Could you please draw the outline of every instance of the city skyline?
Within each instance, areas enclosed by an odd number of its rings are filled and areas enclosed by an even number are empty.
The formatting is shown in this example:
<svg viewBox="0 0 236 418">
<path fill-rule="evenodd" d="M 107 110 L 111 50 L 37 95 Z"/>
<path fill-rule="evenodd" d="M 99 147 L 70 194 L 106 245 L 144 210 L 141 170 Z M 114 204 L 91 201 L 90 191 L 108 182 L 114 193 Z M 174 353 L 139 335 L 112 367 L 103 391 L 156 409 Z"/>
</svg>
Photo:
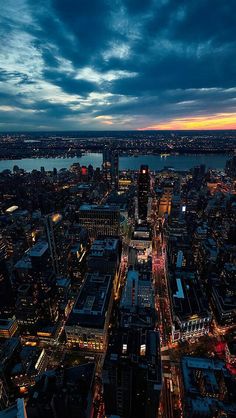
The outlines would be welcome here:
<svg viewBox="0 0 236 418">
<path fill-rule="evenodd" d="M 219 1 L 159 1 L 119 0 L 112 2 L 93 0 L 89 2 L 70 0 L 66 2 L 61 0 L 39 1 L 36 8 L 32 0 L 10 0 L 1 5 L 0 19 L 2 40 L 0 50 L 0 131 L 39 130 L 129 130 L 224 129 L 236 129 L 235 34 L 235 3 L 231 0 L 226 3 Z"/>
</svg>

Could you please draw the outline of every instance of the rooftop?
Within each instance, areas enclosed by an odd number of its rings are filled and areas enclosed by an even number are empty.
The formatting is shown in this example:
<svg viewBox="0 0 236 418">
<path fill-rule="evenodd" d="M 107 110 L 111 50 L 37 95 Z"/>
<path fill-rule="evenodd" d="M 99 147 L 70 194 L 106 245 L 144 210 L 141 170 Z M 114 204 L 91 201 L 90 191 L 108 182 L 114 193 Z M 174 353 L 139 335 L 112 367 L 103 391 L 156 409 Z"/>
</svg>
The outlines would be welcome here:
<svg viewBox="0 0 236 418">
<path fill-rule="evenodd" d="M 39 241 L 32 247 L 29 253 L 30 256 L 33 257 L 40 257 L 47 251 L 48 247 L 48 243 L 45 241 Z"/>
<path fill-rule="evenodd" d="M 116 205 L 96 205 L 84 204 L 80 206 L 79 210 L 82 211 L 115 211 L 119 211 L 119 207 Z"/>
<path fill-rule="evenodd" d="M 208 312 L 206 300 L 199 285 L 198 278 L 194 271 L 176 271 L 170 274 L 170 282 L 174 315 L 175 315 L 181 320 L 185 320 L 190 319 L 194 315 L 201 317 L 208 316 Z"/>
<path fill-rule="evenodd" d="M 0 319 L 0 328 L 1 330 L 6 329 L 6 330 L 9 329 L 14 322 L 14 320 L 12 319 Z"/>
<path fill-rule="evenodd" d="M 17 210 L 18 208 L 18 206 L 14 205 L 12 206 L 7 209 L 6 208 L 6 213 L 10 214 Z"/>
<path fill-rule="evenodd" d="M 212 409 L 226 411 L 235 414 L 236 410 L 235 396 L 236 392 L 234 387 L 232 391 L 232 385 L 233 381 L 223 361 L 217 359 L 198 357 L 189 357 L 187 356 L 182 358 L 182 372 L 185 391 L 184 397 L 187 408 L 196 413 L 208 413 L 210 417 Z M 222 384 L 224 384 L 224 390 L 224 394 L 222 391 Z"/>
<path fill-rule="evenodd" d="M 68 278 L 58 278 L 56 283 L 57 285 L 57 287 L 61 287 L 66 288 L 70 285 L 70 279 Z"/>
<path fill-rule="evenodd" d="M 96 328 L 103 328 L 105 320 L 106 312 L 108 307 L 112 289 L 113 285 L 113 277 L 107 274 L 93 273 L 88 273 L 85 278 L 84 283 L 80 291 L 79 295 L 72 312 L 66 325 L 73 325 L 77 324 L 83 326 L 90 326 Z"/>
<path fill-rule="evenodd" d="M 116 364 L 125 362 L 129 360 L 148 372 L 146 379 L 157 383 L 161 383 L 161 367 L 160 352 L 159 333 L 155 331 L 149 330 L 144 331 L 131 329 L 127 329 L 119 328 L 121 329 L 116 329 L 110 337 L 107 351 L 106 360 L 105 362 L 109 362 L 113 363 L 115 368 Z"/>
<path fill-rule="evenodd" d="M 106 238 L 102 239 L 96 239 L 93 243 L 90 250 L 89 255 L 91 257 L 100 257 L 104 256 L 109 253 L 114 252 L 116 251 L 118 247 L 119 241 L 117 238 Z"/>
</svg>

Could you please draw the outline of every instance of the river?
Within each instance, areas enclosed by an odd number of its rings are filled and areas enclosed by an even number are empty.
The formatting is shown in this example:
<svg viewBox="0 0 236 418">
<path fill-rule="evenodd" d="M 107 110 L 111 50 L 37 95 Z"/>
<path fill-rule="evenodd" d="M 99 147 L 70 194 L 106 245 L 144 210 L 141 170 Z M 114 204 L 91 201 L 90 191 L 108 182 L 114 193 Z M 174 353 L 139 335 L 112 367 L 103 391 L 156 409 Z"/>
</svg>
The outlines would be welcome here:
<svg viewBox="0 0 236 418">
<path fill-rule="evenodd" d="M 225 154 L 182 154 L 180 155 L 170 155 L 166 156 L 156 155 L 138 155 L 137 157 L 131 156 L 123 156 L 119 158 L 119 169 L 122 170 L 129 170 L 127 169 L 135 170 L 139 169 L 141 164 L 148 165 L 151 170 L 160 170 L 167 166 L 179 170 L 187 170 L 199 164 L 205 164 L 207 168 L 220 169 L 218 170 L 224 169 L 226 161 L 231 157 Z M 6 169 L 12 170 L 15 165 L 29 172 L 35 169 L 39 170 L 43 166 L 46 171 L 51 170 L 54 168 L 60 169 L 65 168 L 69 168 L 73 163 L 78 162 L 82 165 L 88 166 L 90 163 L 94 168 L 101 167 L 102 161 L 102 153 L 92 153 L 90 154 L 86 154 L 81 157 L 67 158 L 29 158 L 17 160 L 0 160 L 0 172 Z"/>
</svg>

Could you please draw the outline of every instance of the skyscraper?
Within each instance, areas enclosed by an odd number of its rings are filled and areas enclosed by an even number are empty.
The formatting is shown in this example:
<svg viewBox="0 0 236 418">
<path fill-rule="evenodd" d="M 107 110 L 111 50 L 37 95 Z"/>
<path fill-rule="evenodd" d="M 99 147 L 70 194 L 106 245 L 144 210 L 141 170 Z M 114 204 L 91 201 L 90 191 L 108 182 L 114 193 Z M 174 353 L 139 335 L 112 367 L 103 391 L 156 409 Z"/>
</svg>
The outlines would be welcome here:
<svg viewBox="0 0 236 418">
<path fill-rule="evenodd" d="M 3 311 L 8 308 L 12 301 L 12 292 L 11 283 L 10 279 L 6 260 L 7 256 L 7 252 L 5 244 L 3 239 L 1 235 L 0 236 L 0 311 Z"/>
<path fill-rule="evenodd" d="M 120 211 L 118 206 L 114 205 L 92 205 L 84 204 L 80 206 L 78 213 L 78 219 L 81 226 L 87 229 L 89 236 L 93 239 L 99 236 L 118 236 L 120 228 Z"/>
<path fill-rule="evenodd" d="M 150 189 L 150 178 L 148 166 L 144 165 L 141 165 L 139 174 L 138 179 L 138 216 L 140 220 L 145 221 L 147 218 L 148 200 Z"/>
<path fill-rule="evenodd" d="M 105 180 L 109 182 L 112 186 L 116 188 L 118 187 L 119 173 L 119 156 L 117 151 L 109 149 L 110 148 L 105 148 L 103 152 L 103 173 Z"/>
<path fill-rule="evenodd" d="M 62 215 L 58 213 L 54 213 L 45 217 L 45 223 L 47 239 L 53 265 L 53 269 L 55 274 L 66 274 L 66 251 L 64 239 L 64 231 L 62 219 Z"/>
<path fill-rule="evenodd" d="M 110 337 L 103 368 L 103 377 L 105 410 L 107 415 L 118 415 L 122 417 L 149 418 L 156 418 L 157 414 L 162 383 L 160 344 L 158 331 L 126 328 L 120 328 L 113 331 Z"/>
</svg>

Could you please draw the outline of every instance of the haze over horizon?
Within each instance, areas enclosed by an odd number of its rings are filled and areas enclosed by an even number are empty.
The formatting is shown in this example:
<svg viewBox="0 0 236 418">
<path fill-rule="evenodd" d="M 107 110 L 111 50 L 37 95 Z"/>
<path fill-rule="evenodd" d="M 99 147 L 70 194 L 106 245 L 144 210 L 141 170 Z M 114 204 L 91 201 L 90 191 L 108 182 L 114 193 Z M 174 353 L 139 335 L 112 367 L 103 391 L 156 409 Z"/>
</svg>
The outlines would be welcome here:
<svg viewBox="0 0 236 418">
<path fill-rule="evenodd" d="M 37 2 L 37 8 L 33 0 L 2 0 L 0 11 L 0 30 L 2 42 L 0 48 L 0 131 L 93 130 L 195 130 L 236 129 L 236 61 L 235 57 L 236 43 L 235 30 L 236 24 L 235 1 L 229 0 L 225 3 L 219 0 L 200 1 L 162 0 L 89 0 L 42 0 Z"/>
</svg>

